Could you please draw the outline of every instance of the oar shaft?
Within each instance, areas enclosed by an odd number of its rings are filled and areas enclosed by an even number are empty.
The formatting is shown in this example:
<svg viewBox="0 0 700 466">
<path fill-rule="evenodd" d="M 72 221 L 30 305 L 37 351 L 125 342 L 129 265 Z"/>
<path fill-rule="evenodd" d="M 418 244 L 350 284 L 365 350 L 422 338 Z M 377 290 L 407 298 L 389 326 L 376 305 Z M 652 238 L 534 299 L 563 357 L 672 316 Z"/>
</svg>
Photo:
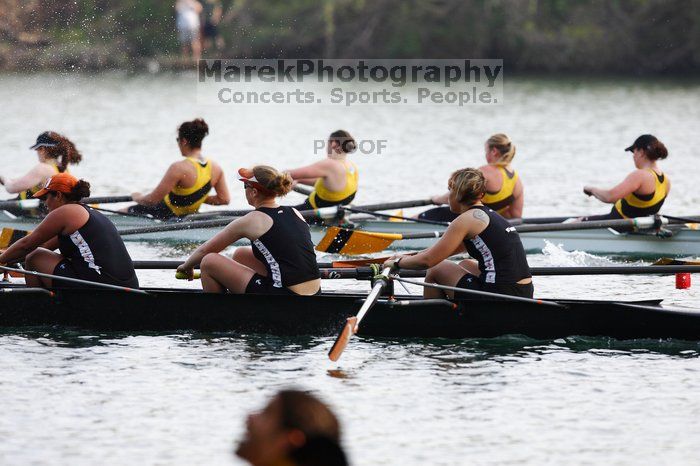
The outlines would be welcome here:
<svg viewBox="0 0 700 466">
<path fill-rule="evenodd" d="M 343 209 L 350 212 L 359 213 L 363 213 L 372 215 L 380 218 L 395 219 L 419 223 L 436 225 L 445 226 L 449 226 L 449 222 L 443 222 L 416 218 L 412 218 L 401 216 L 386 214 L 381 213 L 365 209 L 355 207 L 347 206 L 348 207 L 343 207 Z"/>
<path fill-rule="evenodd" d="M 224 217 L 219 219 L 207 220 L 189 220 L 175 221 L 171 223 L 125 229 L 119 230 L 120 235 L 132 235 L 163 232 L 213 228 L 218 228 L 226 226 L 236 218 L 230 217 Z M 313 210 L 299 211 L 304 218 L 328 218 L 338 214 L 338 208 L 334 206 Z M 250 211 L 245 211 L 246 215 Z"/>
<path fill-rule="evenodd" d="M 303 185 L 298 184 L 293 187 L 294 191 L 300 194 L 308 196 L 312 193 L 314 189 L 311 187 Z"/>
<path fill-rule="evenodd" d="M 39 272 L 20 269 L 2 266 L 0 266 L 0 270 L 11 272 L 15 272 L 24 275 L 28 275 L 73 283 L 74 283 L 86 286 L 95 287 L 118 290 L 119 291 L 130 292 L 147 295 L 150 294 L 142 290 L 97 282 L 53 275 Z"/>
<path fill-rule="evenodd" d="M 32 209 L 38 207 L 40 203 L 39 199 L 30 198 L 32 199 L 20 199 L 0 201 L 0 209 L 12 208 L 27 209 Z M 84 198 L 81 202 L 88 204 L 102 204 L 109 203 L 128 202 L 132 201 L 131 196 L 108 196 L 104 197 L 94 197 Z"/>
<path fill-rule="evenodd" d="M 532 276 L 578 276 L 587 275 L 591 276 L 598 275 L 665 275 L 679 273 L 700 273 L 700 265 L 680 265 L 678 266 L 618 266 L 596 267 L 534 267 L 530 269 Z M 373 273 L 370 267 L 363 266 L 354 268 L 334 267 L 335 263 L 320 263 L 322 279 L 370 279 Z M 425 270 L 416 270 L 400 269 L 399 274 L 403 277 L 423 277 L 427 274 Z M 332 267 L 325 267 L 327 265 Z"/>
<path fill-rule="evenodd" d="M 379 296 L 387 285 L 389 273 L 391 272 L 391 268 L 388 267 L 383 269 L 380 279 L 375 283 L 370 293 L 356 316 L 357 320 L 355 324 L 355 334 L 359 326 L 366 313 L 374 306 Z"/>
<path fill-rule="evenodd" d="M 423 200 L 418 200 L 400 201 L 383 203 L 363 205 L 354 207 L 368 211 L 375 211 L 396 209 L 405 208 L 424 206 L 429 205 L 433 205 L 432 199 L 421 199 Z"/>
<path fill-rule="evenodd" d="M 396 275 L 393 279 L 400 282 L 408 283 L 425 287 L 434 288 L 448 291 L 459 292 L 479 296 L 527 303 L 559 308 L 567 308 L 567 306 L 558 303 L 522 297 L 482 291 L 442 285 L 422 282 L 401 278 Z"/>
</svg>

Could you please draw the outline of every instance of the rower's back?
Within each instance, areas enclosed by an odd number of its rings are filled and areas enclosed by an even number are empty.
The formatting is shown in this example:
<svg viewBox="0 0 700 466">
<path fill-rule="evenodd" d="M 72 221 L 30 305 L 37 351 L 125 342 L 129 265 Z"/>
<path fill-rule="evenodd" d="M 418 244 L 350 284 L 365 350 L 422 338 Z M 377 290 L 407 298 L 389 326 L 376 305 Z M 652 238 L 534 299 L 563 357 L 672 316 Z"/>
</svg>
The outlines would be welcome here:
<svg viewBox="0 0 700 466">
<path fill-rule="evenodd" d="M 272 277 L 275 288 L 288 287 L 320 278 L 320 274 L 317 262 L 308 224 L 300 216 L 293 207 L 285 206 L 272 207 L 258 207 L 256 210 L 269 216 L 272 220 L 272 226 L 263 234 L 252 242 L 254 256 L 266 266 L 268 273 L 268 277 Z"/>
<path fill-rule="evenodd" d="M 490 208 L 482 205 L 473 205 L 467 211 L 477 209 L 485 213 L 489 218 L 489 222 L 485 229 L 471 239 L 465 238 L 463 243 L 468 253 L 478 261 L 481 274 L 479 279 L 482 283 L 497 284 L 514 284 L 521 280 L 532 277 L 530 271 L 523 245 L 516 228 L 500 215 Z"/>
<path fill-rule="evenodd" d="M 101 213 L 83 205 L 89 215 L 87 222 L 73 233 L 65 235 L 58 235 L 59 247 L 60 252 L 77 273 L 78 278 L 86 279 L 99 282 L 136 288 L 139 286 L 132 260 L 114 224 Z"/>
</svg>

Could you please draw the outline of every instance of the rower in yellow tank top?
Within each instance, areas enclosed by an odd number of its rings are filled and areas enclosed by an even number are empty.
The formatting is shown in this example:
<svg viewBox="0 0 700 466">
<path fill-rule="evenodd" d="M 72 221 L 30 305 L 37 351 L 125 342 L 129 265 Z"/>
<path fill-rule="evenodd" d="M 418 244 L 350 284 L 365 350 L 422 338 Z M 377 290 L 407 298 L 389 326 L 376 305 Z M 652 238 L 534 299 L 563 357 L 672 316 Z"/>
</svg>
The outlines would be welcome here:
<svg viewBox="0 0 700 466">
<path fill-rule="evenodd" d="M 506 219 L 522 218 L 524 199 L 524 189 L 522 181 L 511 165 L 517 149 L 506 134 L 498 133 L 491 136 L 484 144 L 485 156 L 487 163 L 479 168 L 486 180 L 486 193 L 481 202 L 486 206 L 497 212 Z M 417 218 L 448 223 L 457 218 L 458 214 L 451 211 L 448 206 L 429 209 L 421 213 Z M 431 197 L 432 202 L 437 205 L 448 203 L 449 192 L 445 194 Z"/>
<path fill-rule="evenodd" d="M 332 191 L 326 186 L 323 178 L 318 178 L 314 185 L 314 190 L 309 197 L 309 203 L 315 209 L 328 206 L 337 205 L 344 205 L 348 204 L 353 200 L 357 190 L 359 178 L 358 170 L 355 164 L 346 160 L 344 162 L 346 170 L 345 175 L 345 188 L 339 191 Z"/>
<path fill-rule="evenodd" d="M 32 199 L 34 194 L 40 190 L 44 188 L 45 181 L 37 184 L 31 188 L 24 191 L 20 192 L 18 198 L 24 200 L 28 199 Z M 53 168 L 54 172 L 53 174 L 57 174 L 60 173 L 59 167 L 55 161 L 48 161 L 43 163 L 45 163 L 49 165 Z M 70 173 L 67 167 L 64 173 Z"/>
<path fill-rule="evenodd" d="M 183 122 L 178 128 L 178 135 L 176 139 L 182 160 L 172 163 L 157 186 L 146 195 L 139 192 L 132 193 L 132 199 L 138 204 L 128 207 L 125 211 L 134 214 L 148 216 L 159 219 L 168 219 L 196 213 L 202 204 L 225 205 L 230 202 L 230 196 L 223 171 L 216 162 L 202 156 L 202 141 L 209 132 L 208 126 L 204 120 L 199 118 L 192 121 Z M 209 194 L 213 187 L 214 195 Z"/>
<path fill-rule="evenodd" d="M 196 179 L 195 183 L 192 187 L 186 188 L 176 186 L 164 197 L 163 201 L 174 215 L 178 216 L 182 216 L 197 212 L 208 196 L 211 186 L 212 173 L 211 164 L 208 159 L 200 160 L 187 157 L 186 160 L 194 166 L 196 171 Z"/>
<path fill-rule="evenodd" d="M 592 196 L 605 203 L 613 204 L 611 211 L 607 214 L 584 217 L 580 220 L 601 220 L 640 217 L 654 215 L 659 212 L 671 188 L 670 180 L 657 165 L 657 161 L 664 159 L 668 156 L 668 152 L 664 144 L 652 135 L 646 134 L 637 138 L 634 143 L 624 150 L 633 153 L 633 159 L 636 169 L 628 175 L 622 182 L 610 189 L 604 189 L 586 185 L 583 190 L 585 194 Z"/>
<path fill-rule="evenodd" d="M 513 202 L 514 198 L 514 192 L 519 178 L 516 170 L 508 171 L 505 166 L 499 165 L 496 168 L 501 172 L 503 181 L 500 189 L 495 192 L 491 192 L 487 191 L 482 200 L 482 203 L 486 206 L 500 213 L 504 213 Z"/>
<path fill-rule="evenodd" d="M 77 149 L 74 143 L 64 136 L 53 131 L 47 131 L 40 134 L 37 138 L 35 144 L 31 146 L 29 150 L 35 150 L 38 158 L 38 163 L 28 172 L 19 178 L 9 179 L 0 176 L 0 185 L 4 185 L 7 192 L 18 195 L 15 199 L 21 200 L 32 199 L 33 194 L 43 188 L 47 180 L 58 173 L 68 172 L 68 166 L 79 163 L 82 159 L 82 155 Z M 24 209 L 20 208 L 7 210 L 16 215 L 27 216 L 41 215 L 47 213 L 42 203 L 38 209 Z"/>
<path fill-rule="evenodd" d="M 347 155 L 355 151 L 356 147 L 355 141 L 347 131 L 337 130 L 330 134 L 326 148 L 326 158 L 307 166 L 287 171 L 297 183 L 313 186 L 315 188 L 304 203 L 294 206 L 299 210 L 310 210 L 332 206 L 349 204 L 354 198 L 358 188 L 359 174 L 357 166 L 347 159 Z"/>
<path fill-rule="evenodd" d="M 669 182 L 668 177 L 664 174 L 659 174 L 652 169 L 646 169 L 654 176 L 655 188 L 652 194 L 646 195 L 636 194 L 632 192 L 616 202 L 614 205 L 615 210 L 624 218 L 632 218 L 653 215 L 659 212 L 668 194 L 669 188 Z"/>
</svg>

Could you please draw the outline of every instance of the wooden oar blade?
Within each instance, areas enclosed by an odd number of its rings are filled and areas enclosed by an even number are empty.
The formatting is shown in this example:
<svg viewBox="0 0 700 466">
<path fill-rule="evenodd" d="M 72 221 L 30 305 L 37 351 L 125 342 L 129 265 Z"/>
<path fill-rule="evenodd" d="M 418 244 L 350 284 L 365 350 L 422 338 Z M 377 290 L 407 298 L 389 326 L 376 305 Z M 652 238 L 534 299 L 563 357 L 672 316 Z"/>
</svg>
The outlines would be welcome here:
<svg viewBox="0 0 700 466">
<path fill-rule="evenodd" d="M 31 231 L 17 230 L 9 228 L 2 228 L 2 230 L 0 233 L 0 249 L 7 248 L 13 244 L 17 241 L 25 237 L 31 233 Z"/>
<path fill-rule="evenodd" d="M 358 230 L 345 229 L 337 227 L 329 227 L 321 241 L 316 245 L 316 250 L 329 253 L 351 255 L 365 254 L 383 251 L 395 241 L 403 238 L 400 234 L 365 232 Z"/>
<path fill-rule="evenodd" d="M 348 344 L 351 337 L 355 334 L 357 327 L 357 317 L 354 316 L 347 319 L 345 326 L 335 341 L 328 354 L 330 360 L 335 362 L 338 361 L 342 353 Z"/>
</svg>

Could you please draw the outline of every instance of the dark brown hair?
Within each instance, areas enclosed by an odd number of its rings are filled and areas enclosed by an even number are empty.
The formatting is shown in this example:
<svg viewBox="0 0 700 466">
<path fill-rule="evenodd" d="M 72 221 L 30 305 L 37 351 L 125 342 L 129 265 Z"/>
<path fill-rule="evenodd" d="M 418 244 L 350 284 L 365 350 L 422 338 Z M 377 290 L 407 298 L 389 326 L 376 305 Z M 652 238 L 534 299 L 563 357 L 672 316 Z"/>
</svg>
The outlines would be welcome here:
<svg viewBox="0 0 700 466">
<path fill-rule="evenodd" d="M 333 141 L 338 142 L 340 146 L 342 151 L 347 154 L 354 152 L 356 149 L 357 145 L 354 139 L 350 134 L 350 133 L 344 130 L 336 130 L 329 135 L 329 141 Z"/>
<path fill-rule="evenodd" d="M 82 154 L 77 149 L 73 142 L 61 134 L 49 130 L 48 135 L 58 144 L 55 146 L 48 146 L 44 147 L 45 151 L 47 157 L 58 160 L 58 169 L 60 173 L 66 172 L 65 171 L 70 164 L 79 164 L 82 159 Z"/>
<path fill-rule="evenodd" d="M 648 159 L 653 160 L 665 159 L 668 155 L 668 151 L 665 145 L 660 141 L 656 139 L 643 148 L 645 154 Z"/>
<path fill-rule="evenodd" d="M 178 128 L 178 138 L 186 140 L 190 147 L 195 148 L 200 148 L 204 137 L 209 134 L 209 129 L 207 123 L 201 117 L 194 120 L 182 123 Z"/>
<path fill-rule="evenodd" d="M 84 198 L 90 197 L 90 183 L 84 180 L 80 179 L 70 193 L 64 193 L 65 198 L 70 202 L 80 202 Z"/>
</svg>

